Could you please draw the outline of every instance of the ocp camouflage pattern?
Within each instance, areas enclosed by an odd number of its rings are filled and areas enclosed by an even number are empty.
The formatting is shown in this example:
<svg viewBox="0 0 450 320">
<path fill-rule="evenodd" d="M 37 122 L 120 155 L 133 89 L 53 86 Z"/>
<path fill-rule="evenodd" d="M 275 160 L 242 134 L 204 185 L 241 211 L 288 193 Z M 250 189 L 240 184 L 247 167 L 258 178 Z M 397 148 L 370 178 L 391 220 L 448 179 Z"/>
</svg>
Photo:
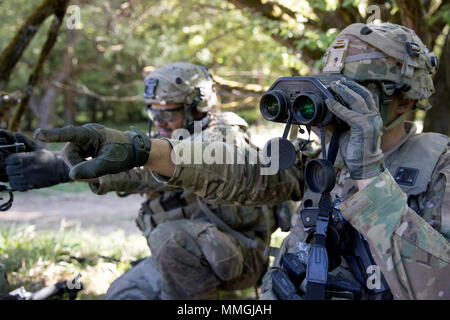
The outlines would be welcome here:
<svg viewBox="0 0 450 320">
<path fill-rule="evenodd" d="M 396 84 L 400 84 L 404 81 L 412 88 L 403 93 L 404 97 L 417 100 L 419 106 L 425 109 L 429 107 L 428 99 L 435 91 L 432 79 L 432 75 L 436 72 L 438 64 L 437 59 L 433 53 L 429 51 L 414 31 L 408 28 L 398 25 L 390 23 L 372 24 L 355 23 L 342 30 L 336 38 L 335 41 L 342 39 L 348 39 L 349 43 L 346 57 L 349 58 L 370 53 L 383 52 L 386 57 L 368 58 L 344 63 L 342 73 L 357 81 L 390 81 Z M 417 56 L 409 55 L 407 49 L 407 43 L 411 43 L 418 48 Z M 403 79 L 402 78 L 402 70 L 407 70 Z"/>
<path fill-rule="evenodd" d="M 363 190 L 359 191 L 339 157 L 335 166 L 338 170 L 337 183 L 331 194 L 344 200 L 340 206 L 343 216 L 360 232 L 367 238 L 375 259 L 396 299 L 450 299 L 449 287 L 450 275 L 449 257 L 450 253 L 449 236 L 450 160 L 447 137 L 441 135 L 440 139 L 425 139 L 423 144 L 419 142 L 424 134 L 417 135 L 414 128 L 409 125 L 407 137 L 384 159 L 387 170 Z M 251 205 L 274 204 L 290 199 L 296 201 L 306 197 L 302 166 L 306 157 L 300 153 L 301 160 L 296 166 L 272 176 L 260 176 L 261 164 L 225 165 L 211 164 L 193 165 L 183 164 L 176 166 L 174 176 L 168 181 L 168 185 L 182 186 L 216 202 Z M 418 194 L 407 195 L 392 177 L 395 173 L 388 171 L 391 163 L 405 161 L 397 158 L 403 148 L 412 147 L 407 141 L 414 141 L 413 145 L 417 149 L 409 153 L 419 168 L 429 166 L 432 161 L 429 157 L 423 159 L 424 147 L 431 150 L 435 160 L 430 176 L 420 188 L 410 190 L 425 190 Z M 301 220 L 295 215 L 293 219 L 292 231 L 283 242 L 281 253 L 297 251 L 297 242 L 306 240 L 308 233 L 301 224 Z M 266 275 L 264 279 L 263 290 L 270 290 L 270 277 Z M 275 268 L 280 257 L 275 260 Z M 312 197 L 313 202 L 319 200 Z M 413 208 L 408 207 L 409 202 Z"/>
</svg>

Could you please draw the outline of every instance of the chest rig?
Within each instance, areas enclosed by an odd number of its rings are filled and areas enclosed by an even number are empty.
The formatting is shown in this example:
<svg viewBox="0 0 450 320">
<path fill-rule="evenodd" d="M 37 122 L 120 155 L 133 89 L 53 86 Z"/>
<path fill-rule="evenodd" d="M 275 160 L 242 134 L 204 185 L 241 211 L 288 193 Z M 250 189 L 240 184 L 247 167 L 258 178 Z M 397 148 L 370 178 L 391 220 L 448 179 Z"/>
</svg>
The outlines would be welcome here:
<svg viewBox="0 0 450 320">
<path fill-rule="evenodd" d="M 191 192 L 182 190 L 178 190 L 173 192 L 165 192 L 160 196 L 146 201 L 142 203 L 136 221 L 138 228 L 142 231 L 144 236 L 147 238 L 156 226 L 167 221 L 188 218 L 196 218 L 197 215 L 201 215 L 197 207 L 195 194 Z"/>
</svg>

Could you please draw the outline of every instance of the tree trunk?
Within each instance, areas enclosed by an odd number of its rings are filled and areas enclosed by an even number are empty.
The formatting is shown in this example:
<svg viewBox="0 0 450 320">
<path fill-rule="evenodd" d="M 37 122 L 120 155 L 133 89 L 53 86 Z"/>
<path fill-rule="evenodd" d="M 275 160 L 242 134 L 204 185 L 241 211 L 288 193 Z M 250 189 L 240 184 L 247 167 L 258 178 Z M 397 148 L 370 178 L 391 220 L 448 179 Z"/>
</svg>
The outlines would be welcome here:
<svg viewBox="0 0 450 320">
<path fill-rule="evenodd" d="M 419 37 L 425 45 L 429 48 L 431 48 L 431 39 L 430 39 L 426 21 L 425 20 L 425 9 L 422 0 L 396 0 L 397 5 L 401 16 L 401 24 L 406 27 L 414 30 Z"/>
<path fill-rule="evenodd" d="M 59 89 L 52 84 L 55 82 L 62 82 L 67 78 L 68 74 L 68 70 L 66 69 L 64 64 L 54 79 L 52 79 L 48 88 L 42 98 L 40 102 L 39 113 L 39 123 L 38 127 L 46 129 L 52 127 L 57 100 L 59 95 Z"/>
<path fill-rule="evenodd" d="M 44 0 L 39 6 L 35 8 L 31 14 L 27 17 L 25 21 L 16 33 L 14 37 L 0 55 L 0 92 L 5 89 L 14 68 L 36 33 L 43 22 L 59 8 L 65 7 L 64 3 L 69 2 L 66 0 Z"/>
<path fill-rule="evenodd" d="M 436 92 L 430 97 L 430 102 L 433 107 L 429 112 L 428 110 L 424 123 L 424 131 L 433 132 L 437 132 L 449 135 L 450 131 L 449 121 L 450 117 L 450 107 L 449 109 L 450 93 L 449 89 L 450 87 L 450 50 L 449 33 L 447 35 L 442 53 L 440 57 L 440 66 L 433 80 Z"/>
<path fill-rule="evenodd" d="M 0 54 L 0 91 L 5 91 L 11 75 L 17 63 L 20 59 L 41 25 L 46 19 L 60 8 L 62 8 L 64 3 L 68 3 L 69 0 L 43 0 L 41 4 L 33 10 L 33 11 L 26 19 L 13 38 Z M 14 104 L 5 103 L 4 99 L 0 99 L 0 120 L 2 120 Z"/>
<path fill-rule="evenodd" d="M 90 122 L 95 123 L 97 123 L 97 98 L 91 96 L 87 96 L 87 107 L 89 111 L 90 115 Z"/>
<path fill-rule="evenodd" d="M 76 106 L 75 101 L 75 94 L 72 90 L 66 89 L 64 92 L 64 116 L 63 114 L 64 121 L 64 125 L 74 125 L 75 123 Z"/>
<path fill-rule="evenodd" d="M 60 27 L 61 27 L 67 6 L 70 0 L 62 0 L 58 1 L 52 1 L 53 5 L 57 4 L 60 6 L 54 7 L 54 11 L 55 17 L 49 29 L 46 40 L 42 48 L 38 59 L 29 78 L 24 95 L 19 105 L 16 109 L 9 124 L 9 129 L 12 131 L 16 131 L 19 129 L 20 123 L 25 113 L 28 103 L 40 76 L 44 63 L 51 51 L 57 39 Z"/>
</svg>

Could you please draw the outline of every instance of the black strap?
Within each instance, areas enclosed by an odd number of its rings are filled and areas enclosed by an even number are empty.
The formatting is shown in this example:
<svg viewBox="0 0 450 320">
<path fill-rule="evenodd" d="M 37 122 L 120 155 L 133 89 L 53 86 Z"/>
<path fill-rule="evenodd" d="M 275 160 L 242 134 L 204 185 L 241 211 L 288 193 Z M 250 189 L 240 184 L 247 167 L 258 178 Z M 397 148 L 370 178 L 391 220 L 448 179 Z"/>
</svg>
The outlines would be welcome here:
<svg viewBox="0 0 450 320">
<path fill-rule="evenodd" d="M 336 159 L 339 146 L 339 139 L 342 133 L 342 131 L 338 130 L 336 130 L 333 134 L 331 139 L 330 142 L 328 150 L 328 159 L 333 165 Z"/>
<path fill-rule="evenodd" d="M 326 288 L 328 272 L 328 255 L 326 249 L 326 239 L 329 220 L 333 209 L 330 192 L 323 193 L 319 205 L 319 211 L 316 223 L 316 231 L 315 229 L 313 244 L 308 259 L 306 277 L 307 282 L 306 287 L 306 293 L 305 298 L 308 300 L 324 300 Z M 328 150 L 328 158 L 326 153 L 323 149 L 323 157 L 328 159 L 333 165 L 337 155 L 338 147 L 338 143 L 341 132 L 338 130 L 333 133 Z M 321 143 L 324 149 L 326 148 L 325 139 L 325 133 L 323 128 L 321 128 Z"/>
</svg>

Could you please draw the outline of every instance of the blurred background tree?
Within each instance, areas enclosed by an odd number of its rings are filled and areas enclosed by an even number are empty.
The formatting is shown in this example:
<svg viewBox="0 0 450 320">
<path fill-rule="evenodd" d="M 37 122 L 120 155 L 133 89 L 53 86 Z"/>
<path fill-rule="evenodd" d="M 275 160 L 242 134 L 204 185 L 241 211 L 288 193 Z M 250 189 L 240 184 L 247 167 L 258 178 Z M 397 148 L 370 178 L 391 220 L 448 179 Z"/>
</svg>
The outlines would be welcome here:
<svg viewBox="0 0 450 320">
<path fill-rule="evenodd" d="M 146 121 L 143 109 L 143 75 L 154 67 L 181 60 L 205 65 L 215 77 L 224 109 L 237 111 L 251 123 L 259 123 L 258 100 L 261 94 L 277 77 L 320 73 L 322 55 L 337 33 L 350 23 L 372 21 L 378 13 L 380 21 L 398 23 L 414 29 L 417 33 L 440 58 L 440 68 L 435 78 L 436 93 L 432 100 L 434 106 L 425 119 L 425 130 L 449 133 L 449 102 L 450 66 L 448 37 L 450 16 L 450 4 L 439 0 L 399 0 L 395 1 L 331 0 L 300 1 L 290 0 L 267 1 L 257 0 L 168 0 L 141 1 L 135 0 L 87 1 L 83 0 L 61 1 L 44 0 L 40 3 L 53 6 L 68 2 L 69 6 L 59 31 L 58 39 L 42 66 L 38 81 L 23 113 L 22 130 L 91 122 L 99 122 L 117 126 Z M 29 77 L 38 60 L 52 24 L 52 20 L 44 16 L 40 27 L 9 76 L 9 81 L 1 82 L 5 74 L 0 67 L 0 79 L 2 127 L 7 127 L 25 94 Z M 39 6 L 39 2 L 22 0 L 0 2 L 0 58 L 26 19 Z M 8 110 L 6 101 L 13 106 Z"/>
</svg>

